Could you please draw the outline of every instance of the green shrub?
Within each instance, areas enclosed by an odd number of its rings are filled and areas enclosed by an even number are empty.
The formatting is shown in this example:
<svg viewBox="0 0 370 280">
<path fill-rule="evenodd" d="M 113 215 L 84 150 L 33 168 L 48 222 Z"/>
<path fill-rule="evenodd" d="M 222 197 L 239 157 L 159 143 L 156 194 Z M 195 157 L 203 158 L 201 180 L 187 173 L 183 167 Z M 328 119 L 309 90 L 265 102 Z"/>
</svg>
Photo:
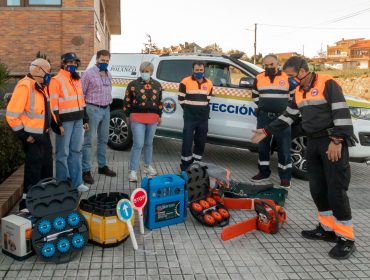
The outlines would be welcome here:
<svg viewBox="0 0 370 280">
<path fill-rule="evenodd" d="M 9 78 L 9 72 L 7 66 L 3 63 L 0 62 L 0 109 L 4 107 L 4 100 L 3 100 L 6 84 L 6 83 Z"/>
<path fill-rule="evenodd" d="M 6 179 L 10 175 L 21 165 L 24 163 L 25 156 L 20 142 L 16 140 L 15 136 L 14 136 L 12 131 L 5 119 L 5 117 L 0 115 L 0 183 Z"/>
</svg>

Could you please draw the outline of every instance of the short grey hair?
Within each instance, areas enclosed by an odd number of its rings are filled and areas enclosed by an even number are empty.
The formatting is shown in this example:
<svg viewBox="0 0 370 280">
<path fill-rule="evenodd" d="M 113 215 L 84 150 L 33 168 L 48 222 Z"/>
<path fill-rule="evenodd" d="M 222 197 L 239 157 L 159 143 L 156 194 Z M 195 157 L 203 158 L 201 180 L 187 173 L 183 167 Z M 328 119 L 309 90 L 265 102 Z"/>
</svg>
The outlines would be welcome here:
<svg viewBox="0 0 370 280">
<path fill-rule="evenodd" d="M 152 63 L 148 61 L 145 61 L 141 63 L 140 68 L 140 72 L 141 72 L 146 68 L 150 68 L 151 73 L 155 72 L 154 71 L 154 67 L 153 63 Z"/>
<path fill-rule="evenodd" d="M 274 54 L 269 54 L 265 56 L 264 56 L 262 60 L 263 61 L 265 61 L 265 59 L 270 58 L 272 58 L 278 62 L 279 62 L 279 61 L 278 57 Z"/>
</svg>

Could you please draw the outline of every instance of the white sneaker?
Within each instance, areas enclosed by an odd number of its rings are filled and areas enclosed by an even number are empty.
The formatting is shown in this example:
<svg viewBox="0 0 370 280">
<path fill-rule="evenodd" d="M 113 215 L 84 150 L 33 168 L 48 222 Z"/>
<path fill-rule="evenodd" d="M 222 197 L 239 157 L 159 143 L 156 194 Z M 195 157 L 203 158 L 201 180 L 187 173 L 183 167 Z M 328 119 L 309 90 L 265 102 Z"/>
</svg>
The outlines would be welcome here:
<svg viewBox="0 0 370 280">
<path fill-rule="evenodd" d="M 137 172 L 133 170 L 132 169 L 129 173 L 129 181 L 132 182 L 137 182 Z"/>
<path fill-rule="evenodd" d="M 148 175 L 151 176 L 155 176 L 157 175 L 157 171 L 150 165 L 148 166 L 144 166 L 144 170 L 143 172 Z"/>
<path fill-rule="evenodd" d="M 79 190 L 77 191 L 81 192 L 85 192 L 89 191 L 89 187 L 85 186 L 87 185 L 82 184 L 76 188 Z"/>
</svg>

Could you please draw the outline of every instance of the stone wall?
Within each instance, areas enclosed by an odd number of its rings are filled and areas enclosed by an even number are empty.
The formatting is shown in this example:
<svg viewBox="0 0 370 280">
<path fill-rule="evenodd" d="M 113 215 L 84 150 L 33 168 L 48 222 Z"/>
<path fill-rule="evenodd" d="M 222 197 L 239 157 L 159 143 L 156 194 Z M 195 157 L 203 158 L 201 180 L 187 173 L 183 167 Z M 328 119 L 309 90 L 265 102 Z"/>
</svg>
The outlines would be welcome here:
<svg viewBox="0 0 370 280">
<path fill-rule="evenodd" d="M 342 87 L 345 94 L 352 95 L 361 98 L 363 98 L 370 101 L 370 76 L 364 75 L 363 76 L 352 78 L 336 78 L 336 79 Z"/>
</svg>

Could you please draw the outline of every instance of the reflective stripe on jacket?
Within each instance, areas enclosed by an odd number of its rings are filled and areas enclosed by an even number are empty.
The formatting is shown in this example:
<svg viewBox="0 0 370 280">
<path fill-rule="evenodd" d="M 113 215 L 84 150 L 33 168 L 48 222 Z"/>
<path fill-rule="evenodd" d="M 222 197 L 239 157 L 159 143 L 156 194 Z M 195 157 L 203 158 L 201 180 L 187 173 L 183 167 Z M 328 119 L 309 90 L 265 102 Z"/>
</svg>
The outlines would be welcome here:
<svg viewBox="0 0 370 280">
<path fill-rule="evenodd" d="M 8 123 L 14 132 L 19 132 L 24 131 L 30 134 L 43 134 L 45 125 L 45 98 L 49 101 L 49 97 L 35 88 L 36 81 L 27 76 L 17 83 L 7 108 L 6 117 Z"/>
<path fill-rule="evenodd" d="M 52 109 L 60 119 L 60 121 L 71 121 L 75 120 L 82 119 L 84 115 L 85 100 L 84 99 L 81 80 L 72 80 L 71 75 L 67 70 L 61 69 L 57 75 L 51 79 L 49 90 L 51 99 L 51 103 Z"/>
<path fill-rule="evenodd" d="M 180 84 L 179 89 L 178 102 L 182 107 L 184 111 L 184 118 L 189 119 L 198 119 L 200 120 L 209 118 L 209 102 L 212 97 L 213 84 L 209 79 L 203 78 L 203 81 L 200 83 L 195 79 L 191 76 L 190 76 L 183 79 Z"/>
</svg>

